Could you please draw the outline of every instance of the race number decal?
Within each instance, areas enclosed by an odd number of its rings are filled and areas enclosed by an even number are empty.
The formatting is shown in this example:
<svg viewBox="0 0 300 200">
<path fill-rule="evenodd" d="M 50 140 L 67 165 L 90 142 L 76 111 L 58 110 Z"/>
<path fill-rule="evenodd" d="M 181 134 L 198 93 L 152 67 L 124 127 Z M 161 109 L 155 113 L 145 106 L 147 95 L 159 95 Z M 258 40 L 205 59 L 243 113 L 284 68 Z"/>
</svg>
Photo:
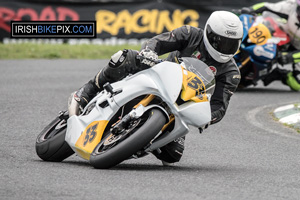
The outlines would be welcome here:
<svg viewBox="0 0 300 200">
<path fill-rule="evenodd" d="M 85 134 L 85 139 L 83 145 L 83 146 L 87 146 L 85 145 L 89 142 L 90 144 L 94 139 L 97 133 L 96 132 L 96 128 L 98 127 L 99 123 L 99 122 L 97 123 L 91 127 L 87 129 L 87 130 Z"/>
<path fill-rule="evenodd" d="M 268 39 L 272 37 L 270 32 L 268 28 L 263 24 L 259 24 L 255 26 L 253 26 L 251 27 L 248 32 L 249 38 L 251 42 L 259 45 L 263 45 L 266 44 Z"/>
<path fill-rule="evenodd" d="M 84 158 L 88 160 L 89 160 L 90 156 L 90 155 L 94 149 L 100 141 L 102 137 L 104 131 L 108 122 L 107 120 L 103 120 L 99 121 L 95 121 L 89 124 L 82 133 L 75 145 L 77 152 L 78 153 Z"/>
<path fill-rule="evenodd" d="M 183 74 L 183 81 L 182 86 L 181 99 L 185 101 L 187 101 L 191 100 L 195 102 L 201 102 L 208 101 L 208 99 L 205 90 L 206 90 L 205 86 L 200 77 L 198 77 L 195 73 L 185 70 L 182 66 Z"/>
<path fill-rule="evenodd" d="M 195 90 L 196 91 L 196 95 L 199 95 L 201 90 L 203 90 L 205 88 L 201 80 L 196 76 L 188 82 L 188 86 Z"/>
</svg>

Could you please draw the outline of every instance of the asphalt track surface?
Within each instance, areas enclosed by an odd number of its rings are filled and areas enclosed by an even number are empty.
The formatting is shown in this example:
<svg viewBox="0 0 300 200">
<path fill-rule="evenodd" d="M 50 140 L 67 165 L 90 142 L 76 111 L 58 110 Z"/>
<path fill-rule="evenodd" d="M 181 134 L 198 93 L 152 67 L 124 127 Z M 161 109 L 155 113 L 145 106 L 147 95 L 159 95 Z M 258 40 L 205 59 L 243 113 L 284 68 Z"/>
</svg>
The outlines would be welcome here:
<svg viewBox="0 0 300 200">
<path fill-rule="evenodd" d="M 184 155 L 181 161 L 173 167 L 163 167 L 160 161 L 151 155 L 138 160 L 128 160 L 109 170 L 97 170 L 90 166 L 88 162 L 76 156 L 72 156 L 61 163 L 42 162 L 35 153 L 35 140 L 40 131 L 57 115 L 58 111 L 66 109 L 68 94 L 77 89 L 93 76 L 107 62 L 102 60 L 34 60 L 12 61 L 1 60 L 0 65 L 0 117 L 1 121 L 0 128 L 1 132 L 0 149 L 0 199 L 65 199 L 122 199 L 126 200 L 161 199 L 179 200 L 186 199 L 238 199 L 299 199 L 300 193 L 300 136 L 295 130 L 288 128 L 273 120 L 271 113 L 276 107 L 300 101 L 299 93 L 292 92 L 278 81 L 267 87 L 258 86 L 235 93 L 231 100 L 227 114 L 221 122 L 208 128 L 203 134 L 199 134 L 197 129 L 193 129 L 187 136 Z"/>
</svg>

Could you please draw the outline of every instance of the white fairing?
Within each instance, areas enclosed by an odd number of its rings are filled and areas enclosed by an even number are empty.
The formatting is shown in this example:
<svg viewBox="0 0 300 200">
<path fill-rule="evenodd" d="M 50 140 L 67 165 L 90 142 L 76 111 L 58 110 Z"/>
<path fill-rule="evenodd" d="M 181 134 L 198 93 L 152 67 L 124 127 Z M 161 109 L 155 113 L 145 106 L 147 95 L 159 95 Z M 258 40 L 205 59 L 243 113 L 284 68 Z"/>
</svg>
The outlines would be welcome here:
<svg viewBox="0 0 300 200">
<path fill-rule="evenodd" d="M 206 102 L 196 103 L 192 102 L 186 103 L 180 106 L 179 107 L 179 112 L 182 117 L 187 124 L 192 125 L 198 127 L 202 127 L 200 126 L 207 124 L 211 119 L 211 115 L 210 104 L 207 100 Z"/>
<path fill-rule="evenodd" d="M 91 105 L 96 102 L 95 106 L 89 114 L 78 116 L 74 115 L 69 118 L 67 123 L 68 123 L 66 136 L 66 140 L 75 152 L 77 152 L 75 145 L 82 133 L 88 125 L 94 121 L 107 120 L 109 121 L 119 109 L 121 107 L 133 98 L 147 94 L 153 94 L 160 97 L 168 105 L 175 117 L 175 127 L 173 131 L 165 137 L 160 140 L 155 142 L 150 146 L 149 151 L 156 149 L 187 133 L 189 129 L 187 125 L 192 125 L 198 127 L 202 126 L 210 122 L 211 118 L 210 103 L 206 102 L 197 103 L 191 102 L 177 107 L 176 101 L 181 91 L 183 77 L 181 65 L 165 61 L 149 69 L 141 71 L 118 82 L 111 84 L 114 91 L 123 91 L 113 96 L 106 91 L 102 91 L 88 104 Z M 105 107 L 100 107 L 102 102 L 107 102 L 109 105 Z"/>
<path fill-rule="evenodd" d="M 74 115 L 69 118 L 67 122 L 67 127 L 66 140 L 68 143 L 73 149 L 76 153 L 75 145 L 81 134 L 90 123 L 94 121 L 107 120 L 111 118 L 120 107 L 113 101 L 111 101 L 110 94 L 105 91 L 104 91 L 98 95 L 98 99 L 94 98 L 90 103 L 95 102 L 94 100 L 98 100 L 97 101 L 95 108 L 87 115 L 79 115 L 81 116 Z M 107 103 L 110 105 L 104 108 L 99 107 L 99 104 L 105 101 L 109 102 Z"/>
<path fill-rule="evenodd" d="M 123 90 L 122 95 L 116 95 L 114 99 L 120 106 L 125 104 L 129 100 L 126 98 L 133 98 L 141 95 L 142 94 L 153 94 L 164 97 L 168 102 L 175 102 L 181 89 L 182 81 L 182 71 L 179 65 L 175 63 L 169 62 L 163 62 L 147 70 L 142 71 L 132 76 L 126 78 L 121 81 L 111 84 L 115 90 L 121 89 Z M 123 98 L 125 94 L 127 97 Z"/>
</svg>

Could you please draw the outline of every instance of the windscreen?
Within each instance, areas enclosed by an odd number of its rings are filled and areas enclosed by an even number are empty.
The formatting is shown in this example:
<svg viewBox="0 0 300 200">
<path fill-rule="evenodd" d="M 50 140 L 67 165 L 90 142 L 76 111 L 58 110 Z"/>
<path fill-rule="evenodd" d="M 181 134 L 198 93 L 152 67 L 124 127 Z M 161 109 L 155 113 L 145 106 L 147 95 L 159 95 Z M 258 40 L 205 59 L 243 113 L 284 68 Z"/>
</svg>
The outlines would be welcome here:
<svg viewBox="0 0 300 200">
<path fill-rule="evenodd" d="M 204 87 L 199 87 L 199 94 L 204 92 L 207 94 L 206 95 L 210 96 L 214 93 L 215 85 L 215 76 L 213 72 L 210 67 L 203 62 L 197 59 L 188 57 L 183 57 L 182 60 L 182 64 L 186 69 L 187 70 L 194 73 L 195 74 L 200 78 L 202 83 L 203 83 Z"/>
</svg>

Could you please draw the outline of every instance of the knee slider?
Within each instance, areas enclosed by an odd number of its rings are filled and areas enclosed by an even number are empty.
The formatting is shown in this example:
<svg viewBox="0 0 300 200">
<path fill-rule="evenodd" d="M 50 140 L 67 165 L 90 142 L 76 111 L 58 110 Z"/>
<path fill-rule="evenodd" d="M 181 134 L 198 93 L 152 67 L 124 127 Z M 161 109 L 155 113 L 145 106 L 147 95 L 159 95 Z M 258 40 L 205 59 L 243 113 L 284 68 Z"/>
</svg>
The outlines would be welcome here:
<svg viewBox="0 0 300 200">
<path fill-rule="evenodd" d="M 109 66 L 112 68 L 119 68 L 124 66 L 127 71 L 130 72 L 131 72 L 130 68 L 135 68 L 137 64 L 136 61 L 136 56 L 138 53 L 138 52 L 134 50 L 130 50 L 124 49 L 123 51 L 119 51 L 112 56 L 109 62 Z"/>
<path fill-rule="evenodd" d="M 111 82 L 117 81 L 123 78 L 129 74 L 130 73 L 134 73 L 137 71 L 136 60 L 137 51 L 124 49 L 126 50 L 121 51 L 121 50 L 114 54 L 111 58 L 108 65 L 103 69 L 103 73 L 106 78 Z"/>
<path fill-rule="evenodd" d="M 126 58 L 127 55 L 126 52 L 119 50 L 118 52 L 111 56 L 111 58 L 109 62 L 109 66 L 112 68 L 117 68 L 122 65 L 122 64 Z"/>
</svg>

